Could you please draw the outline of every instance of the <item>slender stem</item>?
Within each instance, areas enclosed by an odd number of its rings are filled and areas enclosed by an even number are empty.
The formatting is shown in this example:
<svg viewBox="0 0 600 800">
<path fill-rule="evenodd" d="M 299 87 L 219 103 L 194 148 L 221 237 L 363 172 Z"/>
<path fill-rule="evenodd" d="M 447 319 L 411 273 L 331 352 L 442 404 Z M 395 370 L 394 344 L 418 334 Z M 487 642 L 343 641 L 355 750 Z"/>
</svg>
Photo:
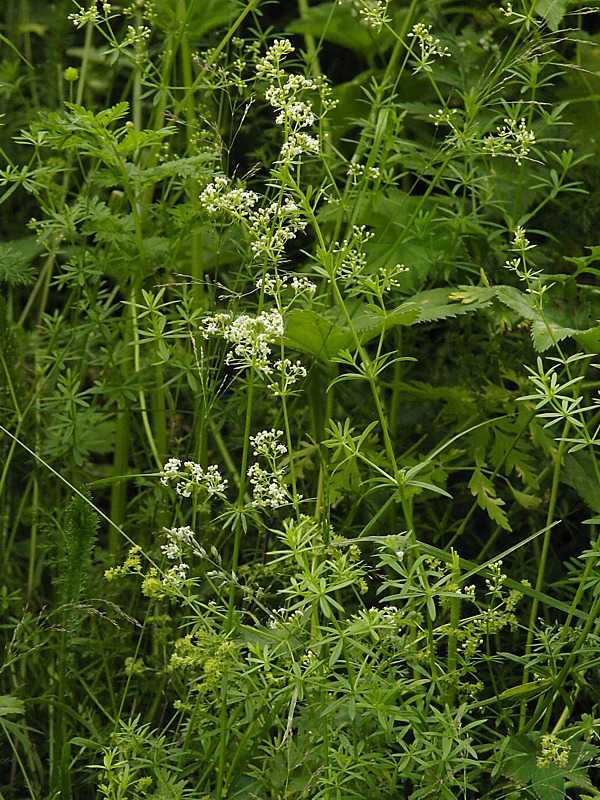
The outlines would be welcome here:
<svg viewBox="0 0 600 800">
<path fill-rule="evenodd" d="M 555 459 L 552 483 L 546 518 L 546 530 L 543 538 L 535 587 L 536 594 L 541 592 L 544 582 L 547 559 L 551 540 L 554 517 L 560 482 L 560 476 L 567 445 L 565 441 L 560 441 Z M 533 596 L 532 601 L 525 650 L 526 656 L 530 656 L 533 647 L 534 631 L 536 623 L 539 604 L 538 596 Z M 523 671 L 522 685 L 529 681 L 530 672 L 529 661 L 526 657 L 526 665 Z M 525 727 L 526 704 L 522 703 L 520 715 L 520 730 Z M 566 420 L 562 434 L 562 439 L 566 437 L 571 424 Z"/>
<path fill-rule="evenodd" d="M 244 437 L 239 476 L 239 483 L 237 505 L 238 513 L 233 524 L 234 542 L 230 570 L 233 576 L 237 571 L 241 546 L 241 539 L 246 530 L 244 516 L 245 494 L 247 482 L 247 468 L 249 457 L 250 440 L 254 391 L 254 371 L 250 370 L 247 383 L 246 408 Z M 219 756 L 215 790 L 215 800 L 222 800 L 225 796 L 227 789 L 225 785 L 227 746 L 227 740 L 229 728 L 228 689 L 228 677 L 226 672 L 222 677 L 221 690 L 221 705 L 219 719 Z M 227 636 L 233 631 L 234 623 L 235 599 L 236 585 L 233 579 L 230 584 L 227 614 L 224 626 L 224 631 Z"/>
</svg>

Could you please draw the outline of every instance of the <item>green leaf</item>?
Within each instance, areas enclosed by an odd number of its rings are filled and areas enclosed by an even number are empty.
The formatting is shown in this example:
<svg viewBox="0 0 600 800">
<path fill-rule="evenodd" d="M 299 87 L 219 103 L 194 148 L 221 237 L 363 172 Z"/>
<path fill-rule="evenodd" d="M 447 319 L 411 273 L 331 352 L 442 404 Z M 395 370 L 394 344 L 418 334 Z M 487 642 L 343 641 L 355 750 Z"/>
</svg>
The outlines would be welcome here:
<svg viewBox="0 0 600 800">
<path fill-rule="evenodd" d="M 488 513 L 489 517 L 505 530 L 511 530 L 506 514 L 501 507 L 504 505 L 504 501 L 496 496 L 492 483 L 483 473 L 478 465 L 474 471 L 468 485 L 471 492 L 477 499 L 478 505 Z"/>
<path fill-rule="evenodd" d="M 190 38 L 196 40 L 206 35 L 206 33 L 217 28 L 228 27 L 240 11 L 240 4 L 235 0 L 202 0 L 202 3 L 191 3 L 187 5 L 186 29 L 188 29 Z"/>
<path fill-rule="evenodd" d="M 479 309 L 491 306 L 495 295 L 495 289 L 486 287 L 461 286 L 453 289 L 442 288 L 423 291 L 418 293 L 411 298 L 411 303 L 415 304 L 420 310 L 419 322 L 429 322 L 452 318 L 467 314 Z"/>
<path fill-rule="evenodd" d="M 352 316 L 352 325 L 354 329 L 360 336 L 361 343 L 366 343 L 380 334 L 384 330 L 388 330 L 397 326 L 408 326 L 420 321 L 421 310 L 412 301 L 403 304 L 391 311 L 374 310 L 370 307 L 362 307 Z"/>
<path fill-rule="evenodd" d="M 500 769 L 502 774 L 523 785 L 529 786 L 540 800 L 565 800 L 565 781 L 570 781 L 583 788 L 592 788 L 585 763 L 590 761 L 598 751 L 597 747 L 584 742 L 571 739 L 568 743 L 569 750 L 567 763 L 563 766 L 553 763 L 543 766 L 538 765 L 538 757 L 541 753 L 541 734 L 536 732 L 529 734 L 519 734 L 507 737 L 505 751 L 509 756 L 503 760 Z"/>
<path fill-rule="evenodd" d="M 539 507 L 542 501 L 541 498 L 534 496 L 516 489 L 511 484 L 510 486 L 511 491 L 515 499 L 520 506 L 527 510 L 532 510 Z"/>
<path fill-rule="evenodd" d="M 286 319 L 285 341 L 292 346 L 304 352 L 309 353 L 318 358 L 329 360 L 337 356 L 343 350 L 355 351 L 356 335 L 362 344 L 366 344 L 384 331 L 400 325 L 411 325 L 418 321 L 420 310 L 413 302 L 402 305 L 383 316 L 364 305 L 357 306 L 352 317 L 353 330 L 341 322 L 339 314 L 334 321 L 311 310 L 293 310 Z"/>
<path fill-rule="evenodd" d="M 588 256 L 578 257 L 564 257 L 565 261 L 575 264 L 577 267 L 576 277 L 582 272 L 588 272 L 593 274 L 600 275 L 600 269 L 587 269 L 592 264 L 600 261 L 600 245 L 585 248 L 590 250 L 590 254 Z"/>
<path fill-rule="evenodd" d="M 2 695 L 0 698 L 0 717 L 7 716 L 13 714 L 25 714 L 25 707 L 23 701 L 11 695 Z"/>
<path fill-rule="evenodd" d="M 600 354 L 600 324 L 594 328 L 589 329 L 583 332 L 577 332 L 574 336 L 575 340 L 583 349 L 589 353 Z"/>
<path fill-rule="evenodd" d="M 557 32 L 560 26 L 567 10 L 568 0 L 536 0 L 534 8 L 535 12 L 543 18 L 552 32 Z"/>
<path fill-rule="evenodd" d="M 536 352 L 543 352 L 564 339 L 572 337 L 591 352 L 600 352 L 600 326 L 589 324 L 595 321 L 594 310 L 591 306 L 574 308 L 570 305 L 558 306 L 549 296 L 545 303 L 543 316 L 532 304 L 528 295 L 515 287 L 499 286 L 494 289 L 499 300 L 520 316 L 531 322 L 531 335 Z"/>
<path fill-rule="evenodd" d="M 14 286 L 20 285 L 25 286 L 35 282 L 36 276 L 32 267 L 31 263 L 41 250 L 37 237 L 31 236 L 0 244 L 0 280 Z"/>
<path fill-rule="evenodd" d="M 0 42 L 4 42 L 7 46 L 11 48 L 16 55 L 32 70 L 35 68 L 32 65 L 10 40 L 0 33 Z M 21 36 L 24 33 L 23 29 L 25 25 L 21 24 L 20 29 Z"/>
<path fill-rule="evenodd" d="M 290 313 L 286 320 L 285 340 L 288 344 L 302 351 L 327 360 L 335 356 L 343 349 L 347 349 L 352 346 L 353 342 L 350 332 L 333 323 L 322 315 L 310 310 L 297 310 Z"/>
<path fill-rule="evenodd" d="M 568 485 L 574 488 L 590 509 L 597 513 L 600 512 L 600 486 L 597 481 L 592 458 L 588 453 L 579 452 L 566 455 L 564 463 L 564 467 L 561 474 L 561 480 Z"/>
<path fill-rule="evenodd" d="M 552 678 L 546 678 L 544 679 L 537 679 L 505 690 L 499 695 L 499 699 L 504 700 L 510 699 L 516 697 L 520 697 L 526 694 L 530 695 L 539 693 L 543 690 L 552 687 Z"/>
</svg>

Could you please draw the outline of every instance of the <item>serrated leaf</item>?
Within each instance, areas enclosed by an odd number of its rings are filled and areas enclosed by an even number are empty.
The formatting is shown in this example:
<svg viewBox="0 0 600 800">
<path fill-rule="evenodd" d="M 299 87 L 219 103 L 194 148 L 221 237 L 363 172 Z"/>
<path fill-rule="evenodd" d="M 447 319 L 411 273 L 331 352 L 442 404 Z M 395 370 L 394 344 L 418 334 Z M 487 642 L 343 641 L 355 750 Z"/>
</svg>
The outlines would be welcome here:
<svg viewBox="0 0 600 800">
<path fill-rule="evenodd" d="M 525 319 L 530 320 L 535 319 L 537 315 L 531 304 L 530 296 L 515 287 L 507 286 L 495 286 L 496 296 L 500 301 Z"/>
<path fill-rule="evenodd" d="M 535 12 L 541 16 L 546 22 L 551 31 L 556 32 L 559 28 L 567 10 L 568 0 L 536 0 L 534 8 Z"/>
<path fill-rule="evenodd" d="M 128 114 L 129 110 L 129 103 L 126 101 L 122 101 L 109 108 L 104 109 L 96 114 L 83 106 L 68 102 L 65 102 L 65 106 L 71 111 L 76 122 L 92 121 L 100 123 L 101 128 L 105 128 L 115 121 L 122 118 Z"/>
<path fill-rule="evenodd" d="M 532 510 L 539 507 L 542 502 L 540 498 L 515 489 L 511 484 L 510 486 L 511 492 L 519 505 L 527 510 Z"/>
<path fill-rule="evenodd" d="M 600 486 L 595 476 L 595 472 L 591 457 L 588 453 L 578 452 L 567 455 L 564 462 L 564 467 L 561 473 L 561 480 L 568 485 L 574 488 L 590 509 L 597 513 L 600 512 Z"/>
<path fill-rule="evenodd" d="M 571 337 L 580 332 L 575 329 L 563 327 L 552 323 L 548 326 L 544 320 L 538 318 L 532 323 L 531 330 L 531 334 L 535 350 L 542 353 L 552 347 L 554 343 L 558 343 L 566 338 Z"/>
<path fill-rule="evenodd" d="M 589 353 L 600 354 L 600 325 L 596 326 L 596 327 L 583 332 L 577 332 L 574 336 L 576 341 L 583 349 Z"/>
<path fill-rule="evenodd" d="M 471 492 L 477 499 L 478 505 L 487 512 L 488 516 L 501 527 L 506 530 L 511 531 L 506 514 L 501 507 L 504 505 L 504 501 L 496 496 L 493 486 L 490 480 L 485 476 L 480 468 L 476 467 L 470 480 L 468 486 Z"/>
<path fill-rule="evenodd" d="M 531 323 L 531 334 L 534 347 L 537 352 L 543 352 L 553 346 L 554 343 L 570 337 L 576 338 L 580 343 L 592 352 L 600 351 L 600 325 L 588 325 L 592 320 L 590 309 L 584 310 L 575 310 L 567 307 L 560 308 L 551 304 L 544 307 L 544 317 L 532 304 L 528 295 L 514 287 L 504 286 L 499 286 L 494 288 L 498 299 L 516 313 Z"/>
<path fill-rule="evenodd" d="M 36 277 L 30 262 L 42 251 L 36 237 L 32 236 L 0 244 L 0 280 L 14 286 L 19 285 L 24 286 L 33 284 Z"/>
<path fill-rule="evenodd" d="M 469 313 L 478 309 L 489 307 L 492 303 L 496 292 L 493 288 L 483 287 L 460 286 L 453 289 L 442 288 L 423 291 L 418 293 L 411 298 L 411 302 L 420 308 L 421 312 L 419 322 L 429 322 L 452 318 Z"/>
<path fill-rule="evenodd" d="M 585 742 L 574 740 L 569 741 L 568 762 L 563 766 L 553 763 L 543 766 L 538 765 L 538 757 L 541 753 L 540 741 L 541 735 L 537 732 L 529 734 L 519 734 L 508 737 L 506 751 L 508 755 L 502 762 L 500 770 L 503 775 L 531 788 L 539 800 L 565 800 L 565 781 L 570 781 L 583 788 L 592 788 L 584 765 L 592 759 L 597 752 L 598 748 Z"/>
<path fill-rule="evenodd" d="M 0 717 L 8 716 L 12 714 L 25 714 L 25 707 L 23 701 L 11 695 L 2 695 L 0 698 Z"/>
<path fill-rule="evenodd" d="M 353 343 L 352 336 L 350 332 L 335 324 L 322 315 L 310 310 L 295 310 L 286 319 L 285 339 L 288 344 L 304 352 L 312 354 L 316 357 L 328 360 L 337 355 L 341 350 L 350 348 Z"/>
<path fill-rule="evenodd" d="M 404 326 L 412 325 L 420 320 L 421 310 L 416 304 L 409 302 L 383 314 L 379 310 L 375 311 L 370 306 L 362 308 L 352 317 L 352 323 L 355 330 L 360 334 L 361 343 L 366 343 L 384 330 L 388 330 L 399 325 Z"/>
<path fill-rule="evenodd" d="M 293 310 L 286 319 L 285 339 L 288 344 L 300 350 L 325 360 L 329 360 L 339 355 L 342 350 L 355 351 L 355 334 L 358 334 L 361 344 L 365 344 L 383 332 L 399 325 L 410 325 L 419 320 L 420 310 L 414 303 L 405 303 L 383 316 L 363 305 L 356 307 L 352 316 L 353 332 L 348 326 L 341 323 L 339 316 L 334 320 L 310 310 Z"/>
</svg>

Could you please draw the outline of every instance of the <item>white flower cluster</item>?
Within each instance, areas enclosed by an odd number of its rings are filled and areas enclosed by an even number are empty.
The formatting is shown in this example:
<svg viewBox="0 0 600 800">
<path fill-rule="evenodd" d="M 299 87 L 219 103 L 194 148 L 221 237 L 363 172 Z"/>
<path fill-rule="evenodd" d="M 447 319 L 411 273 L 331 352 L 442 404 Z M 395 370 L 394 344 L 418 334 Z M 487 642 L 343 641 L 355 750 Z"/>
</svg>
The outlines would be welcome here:
<svg viewBox="0 0 600 800">
<path fill-rule="evenodd" d="M 375 236 L 374 232 L 366 230 L 366 226 L 359 226 L 353 225 L 353 231 L 354 235 L 351 240 L 345 239 L 340 243 L 336 242 L 334 246 L 333 253 L 338 255 L 340 259 L 338 270 L 340 275 L 346 279 L 352 279 L 357 277 L 367 266 L 367 261 L 366 256 L 363 252 L 363 245 Z"/>
<path fill-rule="evenodd" d="M 303 91 L 318 91 L 315 81 L 300 74 L 292 74 L 287 76 L 285 83 L 281 86 L 270 86 L 265 93 L 265 98 L 272 107 L 279 110 L 275 122 L 279 125 L 289 124 L 293 127 L 310 127 L 315 124 L 316 118 L 313 110 L 312 103 L 299 100 L 298 95 Z"/>
<path fill-rule="evenodd" d="M 514 233 L 513 246 L 520 252 L 531 249 L 534 247 L 526 237 L 526 233 L 525 229 L 521 226 L 516 226 Z"/>
<path fill-rule="evenodd" d="M 255 258 L 269 259 L 276 263 L 281 259 L 286 244 L 305 228 L 307 224 L 298 205 L 290 197 L 284 197 L 281 202 L 273 202 L 266 206 L 254 209 L 260 199 L 255 192 L 238 188 L 232 188 L 228 179 L 224 177 L 216 177 L 214 181 L 206 186 L 200 196 L 201 202 L 209 214 L 225 213 L 241 222 L 247 227 L 251 241 L 251 250 Z"/>
<path fill-rule="evenodd" d="M 282 396 L 290 393 L 290 387 L 307 376 L 307 371 L 300 361 L 293 362 L 289 359 L 285 358 L 275 362 L 273 366 L 274 371 L 273 378 L 268 385 L 272 393 L 276 396 Z"/>
<path fill-rule="evenodd" d="M 458 109 L 440 109 L 434 114 L 429 114 L 429 119 L 431 119 L 437 128 L 441 125 L 447 125 L 454 129 L 455 129 L 455 123 L 453 117 L 458 113 Z"/>
<path fill-rule="evenodd" d="M 380 608 L 376 607 L 361 610 L 356 616 L 357 619 L 362 619 L 371 626 L 391 626 L 397 628 L 401 626 L 404 620 L 404 617 L 397 607 L 393 605 L 389 605 Z"/>
<path fill-rule="evenodd" d="M 270 458 L 276 458 L 287 453 L 287 447 L 278 441 L 284 435 L 282 430 L 271 429 L 261 431 L 254 436 L 250 436 L 250 443 L 253 449 L 253 455 L 257 456 L 260 455 Z"/>
<path fill-rule="evenodd" d="M 270 629 L 274 630 L 282 626 L 300 622 L 303 616 L 303 612 L 301 609 L 297 609 L 288 615 L 286 608 L 280 608 L 275 610 L 274 614 L 268 620 L 267 625 Z"/>
<path fill-rule="evenodd" d="M 376 297 L 381 303 L 386 294 L 392 290 L 400 288 L 401 284 L 398 279 L 401 274 L 407 272 L 408 268 L 401 264 L 381 267 L 377 272 L 371 273 L 367 270 L 367 257 L 363 250 L 364 245 L 376 235 L 364 226 L 354 226 L 353 227 L 353 239 L 345 239 L 342 243 L 336 242 L 333 251 L 338 257 L 337 274 L 344 283 L 351 296 L 365 295 L 369 297 Z"/>
<path fill-rule="evenodd" d="M 301 74 L 286 74 L 281 65 L 282 60 L 295 50 L 288 40 L 275 40 L 274 44 L 269 48 L 265 56 L 257 62 L 256 72 L 259 79 L 267 80 L 270 84 L 265 93 L 265 99 L 277 112 L 276 123 L 284 127 L 286 138 L 280 152 L 280 162 L 286 164 L 296 163 L 302 154 L 316 155 L 320 153 L 321 147 L 319 139 L 307 133 L 301 129 L 312 127 L 318 121 L 311 101 L 306 99 L 306 93 L 315 93 L 320 99 L 323 114 L 335 105 L 330 96 L 332 91 L 323 81 L 309 78 Z"/>
<path fill-rule="evenodd" d="M 168 559 L 174 560 L 183 556 L 184 549 L 190 550 L 196 556 L 205 559 L 207 555 L 205 549 L 199 545 L 190 526 L 184 526 L 177 528 L 164 528 L 163 530 L 166 536 L 167 542 L 161 546 L 161 549 Z"/>
<path fill-rule="evenodd" d="M 313 295 L 316 290 L 317 286 L 304 276 L 292 276 L 290 280 L 287 276 L 283 277 L 279 275 L 272 275 L 267 271 L 265 275 L 257 280 L 256 285 L 257 290 L 263 291 L 265 295 L 276 297 L 280 295 L 281 291 L 291 286 L 296 297 L 302 294 L 308 294 Z"/>
<path fill-rule="evenodd" d="M 188 525 L 175 528 L 162 528 L 167 542 L 161 545 L 161 550 L 170 561 L 178 561 L 165 572 L 161 582 L 167 589 L 178 590 L 182 589 L 187 579 L 189 565 L 184 561 L 186 554 L 191 554 L 197 558 L 207 561 L 217 569 L 207 574 L 211 577 L 222 577 L 223 572 L 221 556 L 213 544 L 210 548 L 210 553 L 198 543 L 192 530 Z"/>
<path fill-rule="evenodd" d="M 479 145 L 479 129 L 477 125 L 466 121 L 464 112 L 456 108 L 447 109 L 440 109 L 434 114 L 429 114 L 429 119 L 431 119 L 436 127 L 444 126 L 448 126 L 450 130 L 445 139 L 445 144 L 462 149 L 471 148 L 476 149 Z"/>
<path fill-rule="evenodd" d="M 491 574 L 491 578 L 485 580 L 485 582 L 490 594 L 495 594 L 499 592 L 507 577 L 507 575 L 501 571 L 501 568 L 503 563 L 501 559 L 489 564 L 489 570 Z"/>
<path fill-rule="evenodd" d="M 184 562 L 180 562 L 177 564 L 172 566 L 164 575 L 161 582 L 166 589 L 176 592 L 181 590 L 188 576 L 189 565 Z"/>
<path fill-rule="evenodd" d="M 136 46 L 145 43 L 151 36 L 151 30 L 146 26 L 140 26 L 136 28 L 128 24 L 127 28 L 127 32 L 122 43 L 123 46 Z"/>
<path fill-rule="evenodd" d="M 245 314 L 236 317 L 228 313 L 218 313 L 204 319 L 200 326 L 200 334 L 206 339 L 217 335 L 234 346 L 226 355 L 226 363 L 240 370 L 248 368 L 256 369 L 265 380 L 270 391 L 277 397 L 289 392 L 290 387 L 299 380 L 306 377 L 307 371 L 300 361 L 293 362 L 289 359 L 285 358 L 271 362 L 272 349 L 271 345 L 284 336 L 284 324 L 282 315 L 277 309 L 262 312 L 256 317 Z M 274 290 L 278 283 L 278 279 L 272 278 L 268 274 L 264 277 L 269 287 Z M 297 287 L 299 291 L 305 287 L 302 279 L 298 279 Z"/>
<path fill-rule="evenodd" d="M 364 24 L 378 31 L 382 28 L 384 24 L 388 24 L 393 21 L 387 15 L 389 0 L 338 0 L 339 6 L 349 6 L 354 17 L 359 15 Z"/>
<path fill-rule="evenodd" d="M 258 195 L 252 191 L 232 188 L 228 179 L 218 175 L 212 183 L 208 184 L 200 195 L 200 199 L 202 204 L 210 214 L 216 214 L 220 212 L 225 212 L 235 218 L 241 219 L 249 215 L 259 199 Z"/>
<path fill-rule="evenodd" d="M 362 293 L 370 296 L 374 296 L 382 300 L 385 295 L 393 290 L 399 289 L 402 285 L 398 278 L 401 274 L 408 272 L 409 268 L 401 264 L 380 267 L 378 271 L 372 275 L 362 275 L 359 282 L 359 287 Z"/>
<path fill-rule="evenodd" d="M 197 462 L 189 461 L 182 462 L 177 458 L 170 458 L 163 467 L 160 482 L 165 486 L 173 486 L 178 495 L 185 497 L 190 497 L 193 491 L 197 488 L 203 489 L 209 497 L 217 496 L 222 498 L 228 482 L 223 478 L 216 465 L 209 465 L 205 471 Z"/>
<path fill-rule="evenodd" d="M 303 276 L 293 276 L 291 280 L 291 285 L 296 295 L 304 293 L 314 294 L 316 290 L 317 286 L 307 278 Z"/>
<path fill-rule="evenodd" d="M 441 45 L 440 40 L 433 37 L 431 33 L 432 25 L 426 25 L 422 23 L 416 23 L 408 35 L 409 38 L 414 38 L 419 46 L 420 54 L 417 58 L 417 65 L 413 71 L 415 74 L 422 70 L 431 72 L 431 63 L 435 57 L 450 57 L 451 54 L 447 47 Z"/>
<path fill-rule="evenodd" d="M 282 163 L 290 164 L 298 161 L 299 157 L 303 154 L 319 155 L 320 149 L 320 143 L 318 139 L 302 132 L 296 132 L 283 143 L 280 152 L 280 159 Z"/>
<path fill-rule="evenodd" d="M 263 311 L 255 317 L 245 314 L 236 317 L 228 313 L 218 313 L 204 319 L 200 326 L 200 333 L 206 340 L 212 336 L 219 336 L 234 346 L 227 355 L 225 362 L 240 369 L 253 367 L 265 375 L 271 374 L 273 370 L 270 361 L 271 349 L 270 345 L 282 337 L 284 333 L 284 324 L 282 315 L 276 310 Z"/>
<path fill-rule="evenodd" d="M 242 95 L 249 81 L 249 62 L 254 63 L 257 58 L 260 45 L 258 41 L 247 42 L 242 38 L 233 36 L 230 41 L 231 47 L 224 51 L 218 47 L 202 50 L 193 56 L 194 63 L 202 70 L 210 74 L 211 78 L 211 87 L 231 92 L 235 90 Z"/>
<path fill-rule="evenodd" d="M 275 509 L 290 502 L 291 497 L 284 483 L 285 470 L 278 467 L 278 459 L 288 453 L 287 447 L 278 441 L 284 435 L 282 430 L 271 429 L 261 431 L 249 439 L 253 449 L 253 455 L 261 457 L 266 460 L 268 469 L 264 469 L 257 461 L 248 468 L 247 474 L 253 489 L 253 495 L 252 506 L 259 508 L 268 508 Z"/>
<path fill-rule="evenodd" d="M 493 157 L 501 155 L 514 158 L 516 164 L 520 166 L 523 158 L 527 156 L 536 140 L 534 132 L 527 129 L 526 119 L 522 118 L 518 121 L 505 117 L 503 127 L 498 127 L 496 134 L 491 134 L 484 139 L 483 149 Z"/>
<path fill-rule="evenodd" d="M 358 183 L 360 178 L 366 175 L 369 180 L 376 180 L 381 177 L 381 173 L 379 167 L 368 167 L 362 164 L 354 162 L 350 163 L 346 174 L 351 178 L 354 185 Z"/>
<path fill-rule="evenodd" d="M 78 6 L 79 10 L 68 15 L 68 19 L 78 28 L 82 28 L 89 23 L 93 24 L 97 24 L 106 19 L 107 19 L 112 10 L 111 4 L 105 0 L 101 1 L 102 13 L 99 9 L 97 0 L 93 0 L 86 10 L 82 6 Z"/>
<path fill-rule="evenodd" d="M 286 75 L 280 66 L 280 62 L 288 55 L 294 52 L 294 48 L 289 40 L 283 39 L 276 39 L 273 44 L 267 51 L 264 57 L 257 62 L 256 71 L 259 78 L 274 80 L 280 79 Z"/>
<path fill-rule="evenodd" d="M 302 211 L 294 201 L 289 197 L 280 202 L 274 202 L 251 213 L 248 217 L 250 235 L 253 240 L 251 244 L 251 251 L 256 259 L 268 259 L 276 263 L 282 258 L 286 244 L 306 228 L 307 222 L 302 215 Z"/>
<path fill-rule="evenodd" d="M 284 470 L 280 469 L 273 471 L 263 469 L 258 463 L 254 463 L 248 469 L 247 474 L 253 489 L 253 495 L 252 506 L 259 508 L 269 508 L 276 509 L 288 503 L 290 499 L 286 488 L 283 482 Z"/>
</svg>

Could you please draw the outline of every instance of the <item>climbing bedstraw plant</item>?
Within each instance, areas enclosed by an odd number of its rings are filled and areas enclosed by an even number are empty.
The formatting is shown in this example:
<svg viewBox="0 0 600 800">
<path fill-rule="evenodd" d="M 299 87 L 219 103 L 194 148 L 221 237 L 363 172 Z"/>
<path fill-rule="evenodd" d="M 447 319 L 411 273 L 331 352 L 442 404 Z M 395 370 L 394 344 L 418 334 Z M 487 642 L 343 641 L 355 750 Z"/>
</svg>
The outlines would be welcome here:
<svg viewBox="0 0 600 800">
<path fill-rule="evenodd" d="M 4 207 L 25 200 L 30 218 L 8 226 L 0 262 L 5 298 L 0 306 L 1 498 L 5 656 L 1 670 L 0 723 L 5 740 L 3 797 L 314 799 L 385 798 L 581 798 L 598 796 L 598 520 L 600 510 L 597 247 L 563 246 L 558 234 L 562 209 L 593 190 L 586 168 L 597 134 L 575 124 L 574 96 L 597 116 L 597 79 L 589 65 L 595 36 L 584 8 L 571 18 L 564 4 L 447 7 L 443 4 L 345 0 L 317 4 L 182 0 L 57 4 L 47 24 L 68 32 L 64 48 L 46 43 L 64 78 L 55 101 L 43 106 L 32 51 L 13 13 L 5 18 L 10 93 L 36 92 L 38 111 L 0 152 Z"/>
</svg>

